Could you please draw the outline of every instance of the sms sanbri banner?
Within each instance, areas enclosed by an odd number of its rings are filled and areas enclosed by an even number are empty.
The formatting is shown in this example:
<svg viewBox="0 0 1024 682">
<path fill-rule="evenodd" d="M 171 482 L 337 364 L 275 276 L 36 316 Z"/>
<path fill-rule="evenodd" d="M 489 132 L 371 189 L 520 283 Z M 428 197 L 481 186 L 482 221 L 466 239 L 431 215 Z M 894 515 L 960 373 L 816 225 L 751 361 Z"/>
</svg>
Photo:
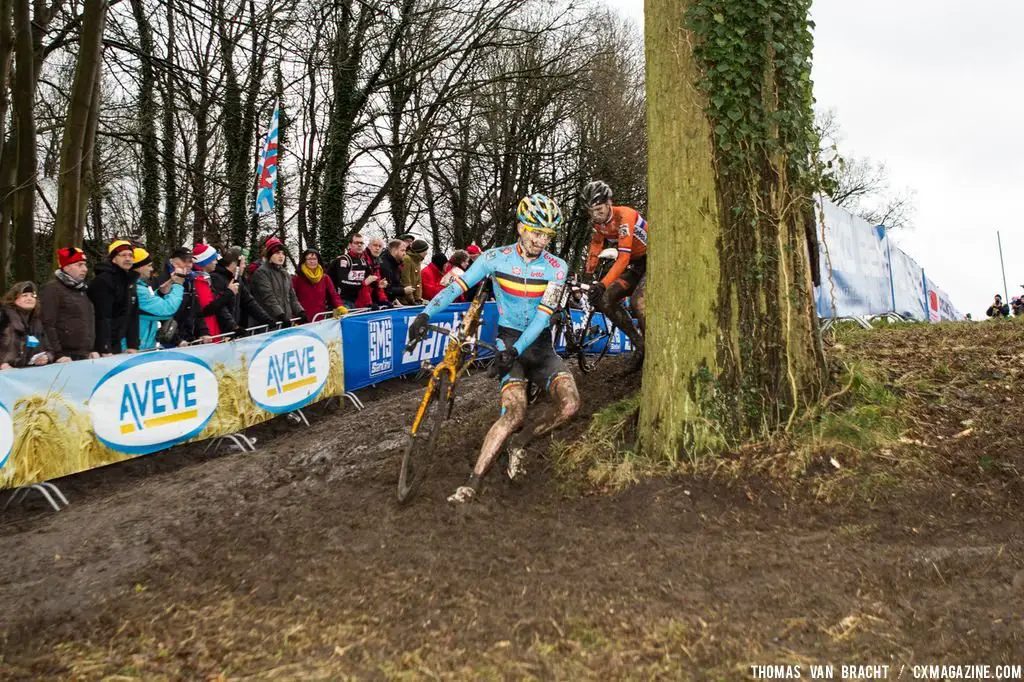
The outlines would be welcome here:
<svg viewBox="0 0 1024 682">
<path fill-rule="evenodd" d="M 231 433 L 344 391 L 341 331 L 337 320 L 326 321 L 230 342 L 0 372 L 0 488 L 17 487 L 63 476 L 190 441 Z"/>
</svg>

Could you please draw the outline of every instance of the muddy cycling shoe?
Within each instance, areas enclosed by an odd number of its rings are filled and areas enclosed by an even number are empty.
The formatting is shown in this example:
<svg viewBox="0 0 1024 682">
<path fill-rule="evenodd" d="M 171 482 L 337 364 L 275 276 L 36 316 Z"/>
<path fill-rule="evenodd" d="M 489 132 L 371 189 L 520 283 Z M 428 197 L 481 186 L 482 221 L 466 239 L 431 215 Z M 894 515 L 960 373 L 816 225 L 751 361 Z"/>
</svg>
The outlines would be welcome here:
<svg viewBox="0 0 1024 682">
<path fill-rule="evenodd" d="M 510 447 L 508 451 L 508 461 L 506 471 L 508 478 L 513 481 L 524 476 L 526 472 L 525 468 L 526 450 L 521 447 Z"/>
<path fill-rule="evenodd" d="M 475 497 L 476 492 L 472 487 L 463 485 L 457 488 L 455 492 L 447 498 L 447 502 L 455 504 L 461 504 L 469 502 Z"/>
</svg>

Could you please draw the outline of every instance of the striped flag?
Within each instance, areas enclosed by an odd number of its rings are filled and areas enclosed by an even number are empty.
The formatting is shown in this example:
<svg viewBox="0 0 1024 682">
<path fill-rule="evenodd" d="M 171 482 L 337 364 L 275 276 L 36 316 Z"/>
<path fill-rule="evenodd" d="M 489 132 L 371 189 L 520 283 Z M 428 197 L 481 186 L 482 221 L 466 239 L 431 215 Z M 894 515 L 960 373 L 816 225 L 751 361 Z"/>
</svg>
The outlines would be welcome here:
<svg viewBox="0 0 1024 682">
<path fill-rule="evenodd" d="M 275 106 L 264 146 L 259 160 L 258 177 L 255 211 L 256 215 L 263 215 L 273 212 L 275 207 L 275 198 L 276 180 L 278 165 L 278 135 L 279 101 Z"/>
</svg>

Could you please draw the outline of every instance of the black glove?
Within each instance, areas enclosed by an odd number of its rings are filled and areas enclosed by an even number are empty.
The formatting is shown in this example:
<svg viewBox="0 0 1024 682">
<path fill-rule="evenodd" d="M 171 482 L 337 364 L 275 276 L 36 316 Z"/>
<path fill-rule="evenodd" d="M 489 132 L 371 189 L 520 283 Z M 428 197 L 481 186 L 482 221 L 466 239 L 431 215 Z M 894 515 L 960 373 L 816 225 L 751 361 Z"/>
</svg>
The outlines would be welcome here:
<svg viewBox="0 0 1024 682">
<path fill-rule="evenodd" d="M 425 313 L 419 313 L 414 319 L 409 328 L 409 338 L 410 342 L 418 342 L 423 340 L 427 337 L 428 333 L 427 327 L 429 322 L 429 316 Z"/>
<path fill-rule="evenodd" d="M 494 364 L 495 374 L 500 379 L 509 373 L 519 355 L 518 350 L 514 347 L 509 348 L 498 351 Z"/>
<path fill-rule="evenodd" d="M 605 285 L 599 281 L 591 284 L 588 292 L 588 297 L 591 303 L 596 305 L 604 296 L 606 289 Z"/>
<path fill-rule="evenodd" d="M 286 314 L 282 314 L 278 319 L 281 329 L 287 328 L 291 326 L 291 322 Z"/>
</svg>

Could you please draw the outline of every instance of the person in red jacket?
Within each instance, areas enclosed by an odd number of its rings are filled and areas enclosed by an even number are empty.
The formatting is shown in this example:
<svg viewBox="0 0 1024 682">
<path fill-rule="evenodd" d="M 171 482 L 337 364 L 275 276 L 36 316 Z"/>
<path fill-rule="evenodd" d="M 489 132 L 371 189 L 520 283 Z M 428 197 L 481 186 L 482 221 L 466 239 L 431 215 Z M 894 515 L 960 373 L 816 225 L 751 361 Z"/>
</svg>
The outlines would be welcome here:
<svg viewBox="0 0 1024 682">
<path fill-rule="evenodd" d="M 194 246 L 193 251 L 194 286 L 198 305 L 198 310 L 201 311 L 215 300 L 216 296 L 212 288 L 210 274 L 215 268 L 220 257 L 215 248 L 207 244 L 199 243 Z M 214 315 L 203 317 L 210 336 L 217 336 L 221 334 L 218 321 Z"/>
<path fill-rule="evenodd" d="M 425 301 L 429 301 L 435 296 L 444 288 L 440 283 L 447 260 L 443 253 L 434 253 L 429 264 L 421 270 L 422 288 L 422 296 Z"/>
<path fill-rule="evenodd" d="M 316 315 L 333 310 L 342 306 L 342 302 L 330 278 L 326 275 L 321 263 L 321 257 L 319 251 L 315 249 L 309 248 L 303 251 L 298 271 L 292 278 L 293 287 L 300 304 L 304 310 L 307 322 L 311 322 Z"/>
</svg>

